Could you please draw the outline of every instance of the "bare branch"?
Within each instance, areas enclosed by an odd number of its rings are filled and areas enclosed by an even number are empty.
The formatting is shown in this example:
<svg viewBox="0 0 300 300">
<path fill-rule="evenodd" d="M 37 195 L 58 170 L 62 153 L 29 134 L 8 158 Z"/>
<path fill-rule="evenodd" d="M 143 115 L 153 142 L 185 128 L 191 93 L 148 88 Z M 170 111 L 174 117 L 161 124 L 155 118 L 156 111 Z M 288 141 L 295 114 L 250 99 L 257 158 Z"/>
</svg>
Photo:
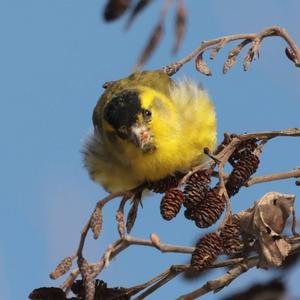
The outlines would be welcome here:
<svg viewBox="0 0 300 300">
<path fill-rule="evenodd" d="M 243 273 L 247 272 L 250 269 L 257 266 L 259 261 L 258 257 L 252 257 L 247 259 L 246 259 L 241 263 L 227 272 L 221 276 L 214 280 L 209 281 L 206 283 L 200 288 L 190 293 L 183 295 L 178 298 L 178 300 L 190 300 L 195 299 L 204 295 L 212 291 L 216 292 L 219 291 L 229 284 L 239 276 Z"/>
<path fill-rule="evenodd" d="M 225 74 L 231 66 L 235 63 L 236 59 L 240 52 L 247 44 L 252 43 L 252 45 L 244 59 L 244 70 L 246 71 L 250 62 L 258 55 L 258 52 L 263 39 L 273 36 L 278 36 L 285 40 L 289 47 L 288 49 L 289 57 L 294 63 L 296 67 L 300 67 L 300 50 L 296 43 L 285 29 L 281 27 L 277 26 L 273 26 L 264 29 L 258 33 L 246 34 L 248 33 L 224 36 L 214 39 L 201 42 L 200 46 L 191 53 L 177 62 L 170 64 L 162 69 L 170 76 L 174 75 L 182 66 L 193 59 L 197 56 L 202 55 L 206 51 L 212 48 L 211 59 L 215 58 L 218 52 L 226 45 L 231 42 L 239 40 L 243 40 L 239 45 L 229 52 L 228 59 L 225 63 L 223 70 Z M 210 72 L 206 74 L 206 75 L 210 75 Z"/>
<path fill-rule="evenodd" d="M 250 186 L 258 183 L 262 183 L 267 182 L 279 180 L 291 178 L 295 178 L 300 177 L 300 168 L 294 168 L 296 169 L 287 172 L 277 173 L 272 174 L 268 175 L 253 177 L 248 180 L 245 184 L 246 187 L 250 187 Z"/>
</svg>

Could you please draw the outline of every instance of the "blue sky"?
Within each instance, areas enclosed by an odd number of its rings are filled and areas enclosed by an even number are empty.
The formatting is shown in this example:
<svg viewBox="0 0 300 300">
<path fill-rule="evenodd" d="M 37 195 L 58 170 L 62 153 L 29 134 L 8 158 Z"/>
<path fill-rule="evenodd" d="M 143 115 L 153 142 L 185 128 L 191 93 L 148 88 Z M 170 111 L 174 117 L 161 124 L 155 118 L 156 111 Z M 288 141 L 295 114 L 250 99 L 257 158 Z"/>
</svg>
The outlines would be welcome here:
<svg viewBox="0 0 300 300">
<path fill-rule="evenodd" d="M 0 96 L 1 171 L 0 266 L 0 283 L 1 299 L 24 300 L 32 289 L 42 286 L 58 285 L 61 281 L 53 282 L 47 277 L 60 259 L 73 253 L 77 245 L 80 231 L 98 199 L 105 195 L 102 189 L 90 180 L 83 166 L 80 150 L 86 135 L 91 128 L 91 115 L 105 81 L 118 79 L 129 74 L 157 19 L 161 1 L 154 1 L 150 8 L 138 18 L 129 32 L 124 32 L 125 18 L 113 24 L 104 24 L 100 18 L 103 1 L 55 0 L 1 0 L 0 5 L 1 56 L 0 79 L 1 83 Z M 248 73 L 242 71 L 241 61 L 226 75 L 222 75 L 222 66 L 230 47 L 226 47 L 214 61 L 208 61 L 214 75 L 208 78 L 197 73 L 192 63 L 185 66 L 176 77 L 185 75 L 203 83 L 215 102 L 219 126 L 219 141 L 225 131 L 240 133 L 246 131 L 273 130 L 299 126 L 300 99 L 299 70 L 285 57 L 283 40 L 273 37 L 263 43 L 259 60 L 251 64 Z M 166 33 L 160 45 L 145 69 L 157 69 L 193 51 L 202 40 L 228 34 L 257 31 L 274 24 L 285 27 L 300 45 L 299 1 L 254 0 L 250 2 L 233 0 L 223 1 L 187 1 L 187 3 L 188 16 L 188 28 L 183 46 L 176 57 L 171 57 L 174 9 L 168 17 Z M 186 263 L 189 259 L 188 255 L 162 254 L 152 249 L 133 247 L 113 260 L 101 278 L 113 286 L 121 285 L 127 287 L 147 280 L 174 263 Z M 190 245 L 203 233 L 180 215 L 172 222 L 163 222 L 159 213 L 159 197 L 152 197 L 145 201 L 132 234 L 147 239 L 152 232 L 156 232 L 163 242 Z M 299 152 L 299 140 L 295 138 L 282 138 L 270 142 L 261 158 L 262 162 L 258 174 L 286 171 L 300 165 Z M 98 242 L 89 237 L 85 252 L 88 259 L 93 262 L 100 256 L 107 245 L 117 238 L 114 215 L 117 205 L 117 201 L 105 207 L 103 233 Z M 255 186 L 241 191 L 232 204 L 235 212 L 248 207 L 268 190 L 300 194 L 293 180 Z M 203 279 L 188 284 L 178 277 L 148 299 L 172 299 L 200 286 Z M 270 273 L 260 270 L 252 270 L 223 291 L 223 295 L 229 294 L 232 290 L 246 286 L 253 280 L 266 280 Z M 300 293 L 296 279 L 300 272 L 295 270 L 288 276 L 291 293 L 295 295 Z M 216 295 L 208 295 L 206 299 L 216 299 Z M 208 278 L 213 278 L 221 273 L 217 271 Z M 295 209 L 300 209 L 298 202 Z"/>
</svg>

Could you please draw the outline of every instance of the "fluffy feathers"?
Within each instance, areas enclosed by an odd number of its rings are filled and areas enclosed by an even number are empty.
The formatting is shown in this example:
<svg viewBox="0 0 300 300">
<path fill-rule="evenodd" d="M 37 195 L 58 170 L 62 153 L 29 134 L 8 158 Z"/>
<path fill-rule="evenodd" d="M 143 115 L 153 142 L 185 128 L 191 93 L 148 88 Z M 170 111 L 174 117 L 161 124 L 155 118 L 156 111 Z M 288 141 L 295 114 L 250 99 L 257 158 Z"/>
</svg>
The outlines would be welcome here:
<svg viewBox="0 0 300 300">
<path fill-rule="evenodd" d="M 156 181 L 178 171 L 183 171 L 200 162 L 204 159 L 203 148 L 207 147 L 213 150 L 216 142 L 216 120 L 213 106 L 206 92 L 193 82 L 187 79 L 182 80 L 175 84 L 162 71 L 148 71 L 146 72 L 136 73 L 130 77 L 121 80 L 101 97 L 100 101 L 95 108 L 94 117 L 95 131 L 88 137 L 84 150 L 84 161 L 91 177 L 109 191 L 127 190 L 135 187 L 146 180 Z M 138 93 L 142 110 L 151 112 L 151 118 L 147 119 L 141 113 L 135 116 L 137 124 L 142 128 L 146 128 L 143 132 L 150 134 L 149 143 L 155 145 L 151 151 L 143 151 L 128 139 L 119 137 L 116 132 L 103 118 L 103 111 L 108 102 L 119 93 L 128 88 Z M 95 112 L 97 113 L 98 121 L 95 117 Z M 127 79 L 127 84 L 123 84 Z"/>
</svg>

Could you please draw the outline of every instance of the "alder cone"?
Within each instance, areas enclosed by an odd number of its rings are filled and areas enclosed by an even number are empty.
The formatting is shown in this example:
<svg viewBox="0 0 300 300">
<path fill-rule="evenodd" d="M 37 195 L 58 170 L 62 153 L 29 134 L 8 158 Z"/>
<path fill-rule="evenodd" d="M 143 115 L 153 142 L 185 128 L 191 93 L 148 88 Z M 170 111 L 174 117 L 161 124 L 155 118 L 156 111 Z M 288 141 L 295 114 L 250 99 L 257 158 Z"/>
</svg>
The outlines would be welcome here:
<svg viewBox="0 0 300 300">
<path fill-rule="evenodd" d="M 201 238 L 196 245 L 196 247 L 193 253 L 192 252 L 191 265 L 197 270 L 201 270 L 211 265 L 220 253 L 221 253 L 222 249 L 222 240 L 218 233 L 213 232 L 215 233 L 210 233 Z"/>
<path fill-rule="evenodd" d="M 220 233 L 220 237 L 222 238 L 223 248 L 226 254 L 230 256 L 234 256 L 240 252 L 242 248 L 243 244 L 241 238 L 241 229 L 239 217 L 236 215 L 232 215 L 229 219 Z"/>
<path fill-rule="evenodd" d="M 196 226 L 200 227 L 201 228 L 206 228 L 214 224 L 219 218 L 223 212 L 225 207 L 225 198 L 221 195 L 218 194 L 218 188 L 213 188 L 215 189 L 212 189 L 207 193 L 205 201 L 204 201 L 197 206 L 191 214 L 192 219 L 195 221 Z"/>
<path fill-rule="evenodd" d="M 234 166 L 236 162 L 242 159 L 243 159 L 254 151 L 257 147 L 257 140 L 255 139 L 251 139 L 241 142 L 240 144 L 230 157 L 229 160 L 230 163 Z"/>
<path fill-rule="evenodd" d="M 167 177 L 157 181 L 151 182 L 153 181 L 148 182 L 147 185 L 148 189 L 151 190 L 156 193 L 164 193 L 170 189 L 172 188 L 176 188 L 178 185 L 178 184 L 181 177 L 178 173 L 178 175 L 171 175 Z"/>
<path fill-rule="evenodd" d="M 258 167 L 259 163 L 259 158 L 258 156 L 251 153 L 244 157 L 234 165 L 234 167 L 229 177 L 225 186 L 226 186 L 227 192 L 229 196 L 232 196 L 236 194 L 243 185 L 256 171 Z"/>
<path fill-rule="evenodd" d="M 167 191 L 161 201 L 160 208 L 161 213 L 162 217 L 166 220 L 170 220 L 174 218 L 178 213 L 184 200 L 184 195 L 181 190 L 174 188 Z"/>
<path fill-rule="evenodd" d="M 188 180 L 185 187 L 184 192 L 185 200 L 183 204 L 188 209 L 193 209 L 195 206 L 204 201 L 209 190 L 209 185 L 211 181 L 210 177 L 210 173 L 206 170 L 201 170 L 191 175 Z"/>
</svg>

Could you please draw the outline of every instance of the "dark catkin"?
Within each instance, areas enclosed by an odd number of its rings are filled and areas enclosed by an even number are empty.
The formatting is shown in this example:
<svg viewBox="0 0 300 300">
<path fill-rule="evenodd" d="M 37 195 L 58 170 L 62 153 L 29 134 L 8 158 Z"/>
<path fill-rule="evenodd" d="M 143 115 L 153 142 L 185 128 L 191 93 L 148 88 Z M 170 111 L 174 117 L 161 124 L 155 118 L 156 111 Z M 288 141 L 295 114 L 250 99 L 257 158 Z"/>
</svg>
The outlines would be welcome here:
<svg viewBox="0 0 300 300">
<path fill-rule="evenodd" d="M 196 270 L 201 270 L 211 265 L 221 252 L 222 250 L 222 240 L 219 235 L 220 234 L 213 232 L 215 233 L 210 233 L 201 238 L 196 245 L 194 252 L 192 253 L 191 264 Z"/>
<path fill-rule="evenodd" d="M 96 207 L 91 217 L 90 223 L 90 227 L 93 233 L 94 240 L 95 238 L 96 240 L 99 236 L 101 232 L 103 220 L 102 211 L 101 207 L 96 206 Z"/>
<path fill-rule="evenodd" d="M 174 188 L 167 191 L 161 201 L 160 208 L 161 213 L 162 217 L 166 220 L 170 220 L 174 218 L 178 213 L 184 200 L 184 195 L 182 191 L 178 189 Z"/>
<path fill-rule="evenodd" d="M 242 249 L 243 245 L 241 237 L 241 231 L 240 220 L 238 216 L 236 215 L 232 215 L 228 220 L 223 228 L 220 233 L 220 237 L 222 238 L 223 248 L 224 252 L 230 256 L 234 256 L 239 253 Z"/>
<path fill-rule="evenodd" d="M 201 202 L 192 212 L 191 214 L 191 218 L 195 221 L 196 226 L 200 227 L 201 228 L 206 228 L 214 224 L 219 218 L 223 212 L 225 207 L 225 199 L 223 195 L 219 195 L 219 188 L 215 187 L 208 192 L 206 196 L 205 201 Z"/>
<path fill-rule="evenodd" d="M 73 257 L 69 256 L 69 257 L 64 258 L 57 266 L 55 270 L 51 273 L 50 274 L 50 278 L 52 279 L 56 279 L 63 275 L 70 270 L 70 269 L 72 265 Z"/>
<path fill-rule="evenodd" d="M 79 270 L 84 284 L 85 294 L 85 299 L 88 300 L 92 300 L 94 299 L 95 291 L 95 285 L 92 276 L 90 267 L 87 261 L 82 257 L 78 257 L 77 263 L 78 263 Z"/>
<path fill-rule="evenodd" d="M 131 0 L 108 0 L 103 13 L 104 20 L 108 22 L 118 19 L 128 8 L 131 2 Z"/>
<path fill-rule="evenodd" d="M 234 165 L 234 167 L 231 173 L 230 174 L 225 186 L 226 186 L 227 192 L 229 196 L 231 196 L 235 195 L 244 184 L 256 171 L 258 167 L 260 161 L 258 156 L 254 154 L 250 153 L 244 157 Z"/>
</svg>

